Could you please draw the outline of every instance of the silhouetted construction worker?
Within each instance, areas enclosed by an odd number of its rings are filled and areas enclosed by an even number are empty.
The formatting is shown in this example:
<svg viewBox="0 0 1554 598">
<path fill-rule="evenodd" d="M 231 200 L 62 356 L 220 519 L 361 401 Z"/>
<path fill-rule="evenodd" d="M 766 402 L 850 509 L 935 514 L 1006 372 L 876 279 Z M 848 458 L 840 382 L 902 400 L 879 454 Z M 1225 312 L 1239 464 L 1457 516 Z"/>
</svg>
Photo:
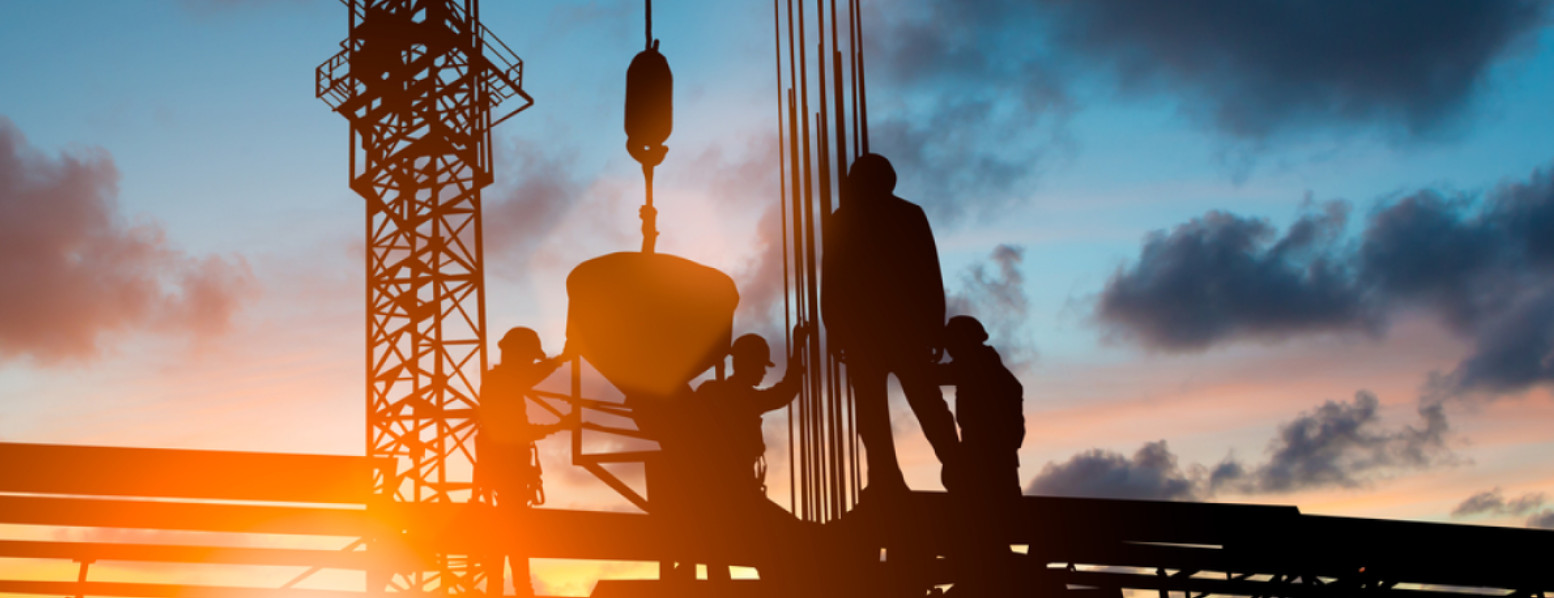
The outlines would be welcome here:
<svg viewBox="0 0 1554 598">
<path fill-rule="evenodd" d="M 763 579 L 790 572 L 796 556 L 782 544 L 797 541 L 803 526 L 792 514 L 767 498 L 765 492 L 764 437 L 762 431 L 762 418 L 765 413 L 788 405 L 799 394 L 806 371 L 799 358 L 802 351 L 795 349 L 789 357 L 783 379 L 771 388 L 758 388 L 772 363 L 768 343 L 758 334 L 746 334 L 735 340 L 730 351 L 734 368 L 727 379 L 706 381 L 698 388 L 695 399 L 696 422 L 704 428 L 699 435 L 697 481 L 698 503 L 704 506 L 703 513 L 719 518 L 762 544 L 769 554 L 760 568 Z M 800 323 L 793 331 L 793 347 L 803 347 L 809 335 L 809 326 Z M 728 579 L 728 566 L 718 563 L 708 563 L 708 579 Z"/>
<path fill-rule="evenodd" d="M 763 337 L 755 334 L 746 334 L 734 340 L 730 352 L 733 366 L 731 375 L 725 380 L 707 380 L 697 389 L 697 408 L 705 411 L 708 428 L 706 433 L 720 450 L 708 463 L 715 468 L 711 481 L 722 487 L 721 491 L 745 493 L 759 492 L 764 486 L 764 438 L 762 432 L 762 417 L 765 413 L 788 405 L 800 391 L 805 370 L 796 353 L 790 356 L 783 379 L 774 386 L 762 389 L 756 387 L 764 380 L 768 368 L 776 365 L 770 361 L 770 347 Z M 803 346 L 808 334 L 808 327 L 801 324 L 794 329 L 794 346 Z"/>
<path fill-rule="evenodd" d="M 1021 492 L 1018 475 L 1018 452 L 1025 434 L 1022 406 L 1023 385 L 1004 365 L 996 350 L 985 344 L 989 336 L 978 319 L 962 315 L 951 318 L 946 325 L 945 344 L 952 361 L 939 366 L 940 382 L 956 386 L 956 417 L 960 426 L 961 444 L 955 461 L 946 465 L 945 484 L 949 489 L 963 536 L 955 555 L 956 589 L 950 593 L 960 596 L 1014 596 L 1015 574 L 1008 540 L 999 537 L 1015 514 Z"/>
<path fill-rule="evenodd" d="M 501 353 L 500 362 L 485 373 L 482 383 L 476 440 L 475 482 L 478 490 L 487 494 L 502 514 L 511 515 L 543 501 L 541 470 L 534 441 L 557 430 L 559 425 L 538 425 L 530 423 L 527 413 L 527 397 L 534 385 L 545 379 L 563 363 L 565 357 L 546 358 L 537 333 L 530 328 L 516 327 L 507 332 L 498 344 Z M 523 549 L 518 531 L 500 526 L 496 530 L 498 552 L 487 561 L 488 593 L 495 596 L 503 593 L 503 560 L 511 560 L 515 590 L 519 596 L 533 596 L 527 551 Z M 501 519 L 510 523 L 516 518 L 505 516 Z"/>
<path fill-rule="evenodd" d="M 922 208 L 893 195 L 896 175 L 888 160 L 873 153 L 859 157 L 848 172 L 844 202 L 825 222 L 822 292 L 822 314 L 835 348 L 842 353 L 855 394 L 857 430 L 865 446 L 868 471 L 867 501 L 871 495 L 895 496 L 907 490 L 893 444 L 887 398 L 887 376 L 894 373 L 940 463 L 951 463 L 958 442 L 954 420 L 933 377 L 932 366 L 940 359 L 945 307 L 942 277 L 932 232 Z"/>
<path fill-rule="evenodd" d="M 989 336 L 980 322 L 973 317 L 961 315 L 951 318 L 946 327 L 946 349 L 953 361 L 940 365 L 940 381 L 956 386 L 956 416 L 960 429 L 961 443 L 957 461 L 949 465 L 947 478 L 955 480 L 953 490 L 966 489 L 981 495 L 1020 496 L 1021 490 L 1018 475 L 1018 450 L 1023 442 L 1025 431 L 1022 407 L 1023 385 L 1003 364 L 1000 356 L 994 348 L 985 344 Z"/>
</svg>

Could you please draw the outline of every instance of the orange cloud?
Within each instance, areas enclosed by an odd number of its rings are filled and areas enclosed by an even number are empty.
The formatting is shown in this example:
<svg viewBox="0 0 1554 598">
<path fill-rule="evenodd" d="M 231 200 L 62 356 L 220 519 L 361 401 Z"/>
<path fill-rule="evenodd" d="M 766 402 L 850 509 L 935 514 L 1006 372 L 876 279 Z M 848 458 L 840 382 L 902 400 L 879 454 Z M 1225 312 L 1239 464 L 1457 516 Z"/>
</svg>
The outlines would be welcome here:
<svg viewBox="0 0 1554 598">
<path fill-rule="evenodd" d="M 126 223 L 115 202 L 118 174 L 109 155 L 100 148 L 48 157 L 29 146 L 19 130 L 7 119 L 0 117 L 0 313 L 0 359 L 25 357 L 44 365 L 89 359 L 101 352 L 105 338 L 117 332 L 144 331 L 208 336 L 225 330 L 246 295 L 254 290 L 254 280 L 242 258 L 190 257 L 170 246 L 159 226 L 152 222 Z"/>
</svg>

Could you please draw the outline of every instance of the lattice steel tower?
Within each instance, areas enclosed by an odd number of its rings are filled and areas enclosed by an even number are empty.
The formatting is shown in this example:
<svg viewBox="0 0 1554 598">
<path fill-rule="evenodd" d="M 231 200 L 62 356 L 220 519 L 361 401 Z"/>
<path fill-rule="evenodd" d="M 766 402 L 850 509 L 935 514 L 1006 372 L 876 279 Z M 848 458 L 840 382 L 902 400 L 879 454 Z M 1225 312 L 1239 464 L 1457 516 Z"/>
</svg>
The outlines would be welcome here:
<svg viewBox="0 0 1554 598">
<path fill-rule="evenodd" d="M 352 142 L 350 187 L 367 200 L 367 260 L 368 456 L 396 458 L 400 464 L 396 477 L 379 476 L 378 487 L 402 501 L 452 502 L 470 496 L 475 406 L 479 377 L 486 367 L 480 190 L 492 181 L 490 128 L 533 104 L 521 87 L 522 61 L 479 23 L 477 0 L 349 0 L 350 29 L 341 51 L 316 69 L 316 95 L 349 120 Z"/>
</svg>

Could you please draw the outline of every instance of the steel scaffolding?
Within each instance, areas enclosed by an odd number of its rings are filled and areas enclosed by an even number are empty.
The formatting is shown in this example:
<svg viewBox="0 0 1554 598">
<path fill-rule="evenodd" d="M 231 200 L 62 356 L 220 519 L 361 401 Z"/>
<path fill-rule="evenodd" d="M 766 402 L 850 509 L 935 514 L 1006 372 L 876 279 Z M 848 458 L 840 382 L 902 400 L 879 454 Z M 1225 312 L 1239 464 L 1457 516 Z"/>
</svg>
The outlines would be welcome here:
<svg viewBox="0 0 1554 598">
<path fill-rule="evenodd" d="M 377 487 L 402 502 L 443 502 L 466 500 L 472 495 L 473 440 L 479 376 L 487 369 L 480 190 L 492 182 L 490 128 L 533 104 L 521 87 L 522 61 L 480 24 L 477 0 L 349 0 L 350 29 L 341 51 L 316 69 L 316 95 L 351 122 L 351 188 L 367 200 L 367 456 L 396 458 L 398 470 L 375 480 Z M 402 584 L 417 590 L 437 586 L 451 593 L 474 591 L 478 575 L 459 573 L 457 580 L 411 579 Z M 447 557 L 442 574 L 469 570 L 460 558 Z"/>
</svg>

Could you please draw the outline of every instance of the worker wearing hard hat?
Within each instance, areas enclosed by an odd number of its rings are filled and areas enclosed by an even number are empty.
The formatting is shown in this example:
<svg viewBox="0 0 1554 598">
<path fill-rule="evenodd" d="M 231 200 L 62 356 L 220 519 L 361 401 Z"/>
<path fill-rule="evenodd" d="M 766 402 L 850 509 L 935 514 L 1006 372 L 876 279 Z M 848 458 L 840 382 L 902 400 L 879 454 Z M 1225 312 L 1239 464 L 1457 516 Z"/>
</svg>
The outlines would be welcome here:
<svg viewBox="0 0 1554 598">
<path fill-rule="evenodd" d="M 961 435 L 961 453 L 957 462 L 948 465 L 946 479 L 951 492 L 964 491 L 982 496 L 1017 497 L 1021 495 L 1018 452 L 1025 435 L 1023 411 L 1023 385 L 1003 363 L 996 349 L 986 344 L 989 336 L 982 324 L 972 316 L 958 315 L 949 320 L 946 327 L 946 350 L 953 361 L 940 365 L 940 382 L 956 386 L 956 415 Z"/>
<path fill-rule="evenodd" d="M 874 153 L 859 157 L 848 172 L 842 204 L 825 222 L 821 307 L 830 340 L 844 360 L 855 395 L 856 427 L 866 450 L 868 480 L 862 501 L 890 500 L 908 491 L 894 448 L 887 398 L 887 377 L 895 374 L 928 442 L 942 464 L 952 463 L 958 442 L 954 419 L 933 377 L 933 366 L 941 357 L 946 305 L 941 271 L 931 228 L 922 208 L 894 195 L 896 175 L 888 160 Z"/>
<path fill-rule="evenodd" d="M 534 441 L 559 429 L 559 424 L 536 425 L 528 421 L 527 396 L 535 385 L 549 376 L 566 360 L 564 355 L 546 358 L 538 334 L 530 328 L 516 327 L 507 332 L 498 344 L 501 353 L 500 362 L 484 374 L 477 413 L 476 456 L 474 475 L 476 490 L 505 513 L 543 503 L 544 499 L 540 465 Z M 505 543 L 487 562 L 488 587 L 495 596 L 503 592 L 503 560 L 510 557 L 516 590 L 520 596 L 533 596 L 527 552 L 520 547 Z"/>
<path fill-rule="evenodd" d="M 757 566 L 762 577 L 791 575 L 799 555 L 783 547 L 806 532 L 792 514 L 768 499 L 765 493 L 765 446 L 762 430 L 762 414 L 786 406 L 798 395 L 806 371 L 799 357 L 809 335 L 809 326 L 800 323 L 793 331 L 794 352 L 790 354 L 783 380 L 768 388 L 758 388 L 772 363 L 768 342 L 757 334 L 746 334 L 735 340 L 730 350 L 733 366 L 732 374 L 725 379 L 705 381 L 696 391 L 695 404 L 700 427 L 695 491 L 704 516 L 718 518 L 749 533 L 772 540 L 761 544 L 769 553 Z M 728 568 L 717 563 L 709 563 L 708 576 L 712 579 L 728 579 Z"/>
<path fill-rule="evenodd" d="M 1011 542 L 1006 535 L 1008 522 L 1014 515 L 1021 492 L 1018 475 L 1018 451 L 1025 435 L 1022 384 L 1003 364 L 998 352 L 986 343 L 989 337 L 983 325 L 972 316 L 958 315 L 946 322 L 945 349 L 953 361 L 939 365 L 939 382 L 956 386 L 956 417 L 960 427 L 961 443 L 956 462 L 946 464 L 944 480 L 955 506 L 956 528 L 964 532 L 953 553 L 952 562 L 956 577 L 955 596 L 997 596 L 1016 595 L 1016 565 L 1009 550 Z"/>
<path fill-rule="evenodd" d="M 733 367 L 731 375 L 726 379 L 705 381 L 697 390 L 697 406 L 708 415 L 706 434 L 722 449 L 710 465 L 716 468 L 708 482 L 720 485 L 718 491 L 756 493 L 764 486 L 764 438 L 762 432 L 762 415 L 788 405 L 798 394 L 806 371 L 796 352 L 789 358 L 783 380 L 768 388 L 758 388 L 769 368 L 776 365 L 770 359 L 770 349 L 766 340 L 758 334 L 746 334 L 735 340 L 730 351 Z M 808 335 L 808 327 L 802 324 L 794 328 L 794 347 L 802 347 Z"/>
</svg>

